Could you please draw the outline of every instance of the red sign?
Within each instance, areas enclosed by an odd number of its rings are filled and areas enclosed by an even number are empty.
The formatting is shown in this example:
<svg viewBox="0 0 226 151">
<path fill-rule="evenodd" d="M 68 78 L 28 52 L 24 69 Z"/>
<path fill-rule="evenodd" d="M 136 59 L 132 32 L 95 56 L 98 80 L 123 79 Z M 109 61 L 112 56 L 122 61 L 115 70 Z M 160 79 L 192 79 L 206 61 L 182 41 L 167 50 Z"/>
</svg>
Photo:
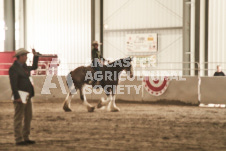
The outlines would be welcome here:
<svg viewBox="0 0 226 151">
<path fill-rule="evenodd" d="M 10 67 L 16 59 L 17 58 L 13 57 L 15 55 L 15 51 L 11 51 L 13 52 L 0 52 L 0 75 L 8 75 L 8 71 Z"/>
</svg>

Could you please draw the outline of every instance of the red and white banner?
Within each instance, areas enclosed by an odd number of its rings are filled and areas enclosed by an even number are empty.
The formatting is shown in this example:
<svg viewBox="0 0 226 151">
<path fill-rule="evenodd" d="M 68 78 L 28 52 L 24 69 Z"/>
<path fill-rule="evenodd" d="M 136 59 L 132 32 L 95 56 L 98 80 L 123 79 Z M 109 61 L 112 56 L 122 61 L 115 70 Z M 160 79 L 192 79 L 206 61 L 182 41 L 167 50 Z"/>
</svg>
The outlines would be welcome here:
<svg viewBox="0 0 226 151">
<path fill-rule="evenodd" d="M 159 79 L 151 77 L 144 77 L 143 82 L 144 87 L 151 95 L 158 96 L 162 95 L 167 89 L 169 85 L 170 79 L 169 81 L 168 77 L 160 78 Z"/>
</svg>

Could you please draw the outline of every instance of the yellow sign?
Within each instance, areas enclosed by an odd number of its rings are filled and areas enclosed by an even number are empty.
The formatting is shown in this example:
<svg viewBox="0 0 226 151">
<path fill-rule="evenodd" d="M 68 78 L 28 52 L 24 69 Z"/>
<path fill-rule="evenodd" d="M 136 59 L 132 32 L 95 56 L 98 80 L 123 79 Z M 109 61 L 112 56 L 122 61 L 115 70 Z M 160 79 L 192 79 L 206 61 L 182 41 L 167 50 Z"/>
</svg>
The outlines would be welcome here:
<svg viewBox="0 0 226 151">
<path fill-rule="evenodd" d="M 152 37 L 148 37 L 148 41 L 153 41 L 155 39 Z"/>
</svg>

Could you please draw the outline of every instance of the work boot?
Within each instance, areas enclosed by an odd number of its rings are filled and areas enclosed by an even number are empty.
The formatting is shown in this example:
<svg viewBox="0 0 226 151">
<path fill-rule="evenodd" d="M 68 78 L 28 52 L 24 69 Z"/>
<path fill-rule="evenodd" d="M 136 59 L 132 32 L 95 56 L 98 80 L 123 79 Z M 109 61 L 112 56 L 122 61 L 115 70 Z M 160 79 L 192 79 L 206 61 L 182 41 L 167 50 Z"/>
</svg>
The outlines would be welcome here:
<svg viewBox="0 0 226 151">
<path fill-rule="evenodd" d="M 25 143 L 30 144 L 35 144 L 36 142 L 32 140 L 26 140 Z"/>
<path fill-rule="evenodd" d="M 16 146 L 24 146 L 29 144 L 24 141 L 20 141 L 22 142 L 18 142 L 17 141 Z"/>
</svg>

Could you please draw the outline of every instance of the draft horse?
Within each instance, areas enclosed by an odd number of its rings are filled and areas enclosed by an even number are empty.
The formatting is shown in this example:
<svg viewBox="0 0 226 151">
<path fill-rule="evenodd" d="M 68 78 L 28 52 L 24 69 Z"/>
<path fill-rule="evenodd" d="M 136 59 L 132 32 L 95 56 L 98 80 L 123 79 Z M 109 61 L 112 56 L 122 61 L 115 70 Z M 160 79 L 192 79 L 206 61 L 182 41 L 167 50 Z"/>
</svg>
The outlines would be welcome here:
<svg viewBox="0 0 226 151">
<path fill-rule="evenodd" d="M 116 106 L 115 102 L 115 98 L 116 90 L 119 80 L 120 75 L 122 71 L 126 71 L 127 72 L 127 76 L 133 77 L 132 59 L 133 58 L 129 57 L 128 58 L 120 59 L 110 63 L 101 67 L 100 66 L 100 71 L 95 71 L 95 69 L 91 66 L 83 66 L 79 67 L 72 71 L 68 74 L 67 79 L 68 87 L 70 91 L 67 95 L 65 100 L 63 106 L 64 111 L 69 112 L 71 111 L 70 104 L 71 104 L 71 100 L 73 96 L 73 90 L 74 92 L 78 90 L 80 91 L 80 98 L 83 102 L 83 103 L 87 108 L 88 112 L 93 112 L 95 108 L 95 107 L 88 103 L 88 102 L 84 93 L 84 86 L 87 85 L 92 85 L 92 88 L 103 88 L 105 93 L 107 97 L 106 99 L 101 99 L 97 106 L 97 108 L 102 108 L 100 107 L 106 106 L 108 111 L 115 112 L 117 112 L 121 110 Z M 97 77 L 97 75 L 102 78 L 99 78 L 94 80 L 90 78 L 91 76 L 95 78 Z M 99 75 L 96 73 L 100 73 Z"/>
</svg>

